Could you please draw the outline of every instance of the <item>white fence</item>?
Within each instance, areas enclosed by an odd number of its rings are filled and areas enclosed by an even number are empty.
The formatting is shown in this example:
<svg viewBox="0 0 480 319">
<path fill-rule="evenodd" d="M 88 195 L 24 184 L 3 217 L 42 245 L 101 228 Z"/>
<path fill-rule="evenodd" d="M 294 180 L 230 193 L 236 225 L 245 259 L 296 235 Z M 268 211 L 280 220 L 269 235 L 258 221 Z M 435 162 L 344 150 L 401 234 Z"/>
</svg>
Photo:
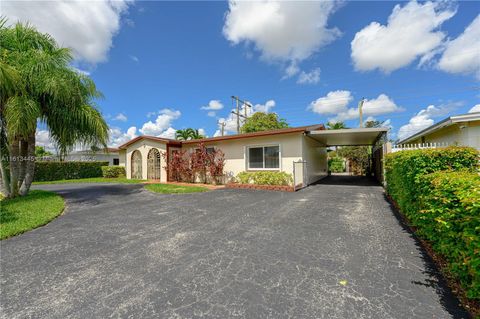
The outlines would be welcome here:
<svg viewBox="0 0 480 319">
<path fill-rule="evenodd" d="M 441 142 L 439 143 L 428 143 L 408 144 L 392 145 L 391 152 L 395 152 L 405 150 L 427 149 L 430 149 L 446 147 L 452 145 L 451 143 L 445 142 Z"/>
</svg>

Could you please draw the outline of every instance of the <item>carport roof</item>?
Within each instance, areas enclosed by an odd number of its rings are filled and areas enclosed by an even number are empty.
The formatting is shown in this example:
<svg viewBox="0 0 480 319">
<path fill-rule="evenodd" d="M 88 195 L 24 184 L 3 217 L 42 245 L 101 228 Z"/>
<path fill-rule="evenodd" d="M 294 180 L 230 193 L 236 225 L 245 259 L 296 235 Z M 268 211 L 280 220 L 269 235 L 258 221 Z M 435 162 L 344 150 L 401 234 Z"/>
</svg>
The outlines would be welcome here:
<svg viewBox="0 0 480 319">
<path fill-rule="evenodd" d="M 381 136 L 387 132 L 388 128 L 383 127 L 379 128 L 359 128 L 349 129 L 327 130 L 316 130 L 308 131 L 306 135 L 320 142 L 326 146 L 350 146 L 371 145 L 375 144 L 377 140 L 381 138 Z"/>
</svg>

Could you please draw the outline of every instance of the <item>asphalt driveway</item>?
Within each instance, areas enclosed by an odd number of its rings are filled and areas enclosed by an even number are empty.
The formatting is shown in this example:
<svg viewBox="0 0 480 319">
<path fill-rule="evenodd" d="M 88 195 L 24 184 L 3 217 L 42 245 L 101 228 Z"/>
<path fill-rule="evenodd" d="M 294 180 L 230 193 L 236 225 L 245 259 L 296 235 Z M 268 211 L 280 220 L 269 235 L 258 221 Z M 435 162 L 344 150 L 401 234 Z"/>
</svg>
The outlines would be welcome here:
<svg viewBox="0 0 480 319">
<path fill-rule="evenodd" d="M 67 199 L 67 211 L 48 225 L 1 242 L 0 301 L 2 318 L 314 318 L 462 318 L 467 317 L 413 237 L 402 227 L 385 198 L 381 187 L 362 181 L 353 185 L 348 178 L 328 180 L 295 193 L 242 190 L 219 190 L 206 193 L 171 195 L 154 194 L 142 189 L 142 185 L 81 184 L 47 185 L 41 188 L 56 190 Z"/>
</svg>

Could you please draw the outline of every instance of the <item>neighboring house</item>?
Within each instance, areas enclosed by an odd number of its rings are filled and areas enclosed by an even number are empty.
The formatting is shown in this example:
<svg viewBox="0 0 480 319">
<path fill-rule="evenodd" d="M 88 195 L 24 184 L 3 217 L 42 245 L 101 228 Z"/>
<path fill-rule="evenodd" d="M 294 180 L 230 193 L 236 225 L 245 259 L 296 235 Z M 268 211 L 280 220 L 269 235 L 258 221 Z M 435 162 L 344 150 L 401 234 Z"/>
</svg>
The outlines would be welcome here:
<svg viewBox="0 0 480 319">
<path fill-rule="evenodd" d="M 116 148 L 108 148 L 106 149 L 101 149 L 97 151 L 87 150 L 75 151 L 66 155 L 64 161 L 100 161 L 109 162 L 109 165 L 119 165 L 120 160 L 119 159 L 119 150 Z"/>
<path fill-rule="evenodd" d="M 139 136 L 124 144 L 119 147 L 120 164 L 126 167 L 127 178 L 146 179 L 157 179 L 163 182 L 168 181 L 166 158 L 176 150 L 194 150 L 199 143 L 204 143 L 207 148 L 212 147 L 219 149 L 225 154 L 225 164 L 224 171 L 227 183 L 240 172 L 247 171 L 282 171 L 294 175 L 296 184 L 309 185 L 328 175 L 327 152 L 327 147 L 331 145 L 372 145 L 379 141 L 381 136 L 389 129 L 382 128 L 347 129 L 343 130 L 326 130 L 322 124 L 317 125 L 307 126 L 225 136 L 183 141 L 147 136 Z M 167 155 L 162 157 L 162 153 Z"/>
<path fill-rule="evenodd" d="M 409 144 L 438 143 L 442 145 L 450 145 L 469 146 L 480 150 L 480 112 L 471 113 L 449 117 L 413 135 L 398 142 L 396 145 Z"/>
</svg>

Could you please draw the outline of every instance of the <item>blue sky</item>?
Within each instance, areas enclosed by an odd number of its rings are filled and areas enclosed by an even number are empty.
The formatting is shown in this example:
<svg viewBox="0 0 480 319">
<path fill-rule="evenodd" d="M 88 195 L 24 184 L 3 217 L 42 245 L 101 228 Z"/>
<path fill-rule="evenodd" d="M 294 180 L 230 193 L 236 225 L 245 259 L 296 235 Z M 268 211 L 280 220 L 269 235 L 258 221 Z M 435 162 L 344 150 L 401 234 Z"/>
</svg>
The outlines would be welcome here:
<svg viewBox="0 0 480 319">
<path fill-rule="evenodd" d="M 392 138 L 405 137 L 450 115 L 466 113 L 479 104 L 480 54 L 480 2 L 474 2 L 325 2 L 294 3 L 290 2 L 163 2 L 158 1 L 89 3 L 72 1 L 65 3 L 49 3 L 40 7 L 35 3 L 8 2 L 3 11 L 12 20 L 28 20 L 43 31 L 51 33 L 63 45 L 72 47 L 76 57 L 75 67 L 89 73 L 106 97 L 97 103 L 111 127 L 112 145 L 118 145 L 137 135 L 145 134 L 171 137 L 174 130 L 190 127 L 203 129 L 209 137 L 218 132 L 217 121 L 226 121 L 229 134 L 235 133 L 235 122 L 230 113 L 232 106 L 231 95 L 236 95 L 254 105 L 254 111 L 276 112 L 294 126 L 344 120 L 350 128 L 358 126 L 357 103 L 365 97 L 365 117 L 388 122 Z M 37 133 L 38 140 L 47 144 L 48 132 Z"/>
</svg>

